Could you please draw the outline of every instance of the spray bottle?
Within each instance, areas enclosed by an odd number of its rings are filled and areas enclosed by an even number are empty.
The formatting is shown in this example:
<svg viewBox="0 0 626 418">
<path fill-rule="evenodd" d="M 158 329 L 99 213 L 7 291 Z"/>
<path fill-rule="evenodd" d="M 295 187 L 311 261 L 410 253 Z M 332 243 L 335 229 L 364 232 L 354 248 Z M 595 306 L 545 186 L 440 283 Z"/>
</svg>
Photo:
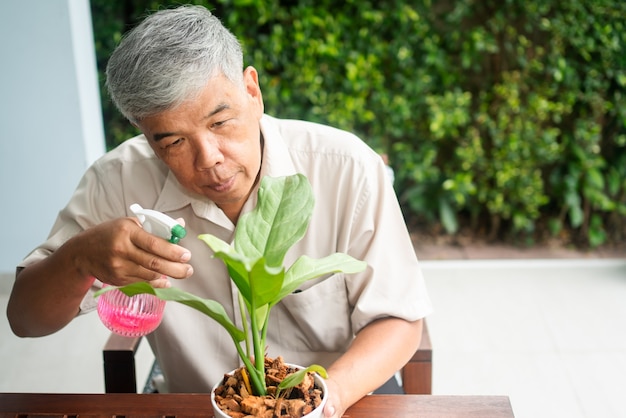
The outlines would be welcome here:
<svg viewBox="0 0 626 418">
<path fill-rule="evenodd" d="M 128 337 L 134 337 L 146 335 L 153 331 L 161 323 L 165 302 L 155 296 L 147 294 L 141 294 L 130 297 L 116 289 L 101 295 L 98 299 L 97 311 L 104 325 L 113 332 Z M 129 207 L 142 224 L 145 231 L 158 236 L 176 244 L 186 235 L 186 231 L 180 224 L 170 217 L 158 211 L 143 208 L 138 204 L 134 204 Z"/>
</svg>

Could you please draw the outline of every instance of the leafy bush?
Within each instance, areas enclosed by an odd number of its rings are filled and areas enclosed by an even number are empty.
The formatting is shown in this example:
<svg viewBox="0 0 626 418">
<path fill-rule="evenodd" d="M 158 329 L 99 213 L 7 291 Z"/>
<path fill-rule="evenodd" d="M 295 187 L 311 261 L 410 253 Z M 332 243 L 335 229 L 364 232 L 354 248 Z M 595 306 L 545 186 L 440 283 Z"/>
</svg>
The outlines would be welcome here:
<svg viewBox="0 0 626 418">
<path fill-rule="evenodd" d="M 537 240 L 550 234 L 569 237 L 574 244 L 592 246 L 623 240 L 626 230 L 626 26 L 626 4 L 621 0 L 590 0 L 583 2 L 532 0 L 355 1 L 299 1 L 225 0 L 192 2 L 208 6 L 244 42 L 246 63 L 258 68 L 268 114 L 318 121 L 356 132 L 374 148 L 388 154 L 396 175 L 396 188 L 408 218 L 442 225 L 448 233 L 455 234 L 464 226 L 477 231 L 486 226 L 492 239 Z M 176 1 L 121 1 L 91 0 L 100 69 L 123 32 L 139 20 L 147 11 L 180 3 Z M 131 134 L 131 127 L 118 116 L 103 93 L 108 146 L 112 147 Z"/>
</svg>

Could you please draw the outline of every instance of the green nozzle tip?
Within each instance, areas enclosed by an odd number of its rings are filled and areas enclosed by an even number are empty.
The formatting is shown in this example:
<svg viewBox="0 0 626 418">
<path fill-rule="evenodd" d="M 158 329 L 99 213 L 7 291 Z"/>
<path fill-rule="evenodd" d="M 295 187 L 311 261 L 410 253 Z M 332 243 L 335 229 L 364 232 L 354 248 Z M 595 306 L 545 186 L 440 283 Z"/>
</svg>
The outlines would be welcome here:
<svg viewBox="0 0 626 418">
<path fill-rule="evenodd" d="M 171 230 L 171 237 L 170 242 L 174 243 L 178 243 L 180 240 L 186 236 L 186 231 L 181 225 L 177 224 Z"/>
</svg>

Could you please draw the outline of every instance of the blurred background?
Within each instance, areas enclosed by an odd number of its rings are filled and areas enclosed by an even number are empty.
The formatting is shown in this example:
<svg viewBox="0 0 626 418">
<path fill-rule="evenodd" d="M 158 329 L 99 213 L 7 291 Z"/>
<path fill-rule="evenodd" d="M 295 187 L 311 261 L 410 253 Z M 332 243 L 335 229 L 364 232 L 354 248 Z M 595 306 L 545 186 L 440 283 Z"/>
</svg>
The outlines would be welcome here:
<svg viewBox="0 0 626 418">
<path fill-rule="evenodd" d="M 0 0 L 0 55 L 3 60 L 0 69 L 0 209 L 4 238 L 0 243 L 0 309 L 4 312 L 17 263 L 46 237 L 59 210 L 64 206 L 89 163 L 137 132 L 115 110 L 103 87 L 105 62 L 122 35 L 151 11 L 184 3 L 202 4 L 209 8 L 243 41 L 246 64 L 258 68 L 267 113 L 278 117 L 307 119 L 354 131 L 381 154 L 386 154 L 395 173 L 395 185 L 436 310 L 427 320 L 433 343 L 433 393 L 438 394 L 502 394 L 510 396 L 516 417 L 626 417 L 622 396 L 626 380 L 626 73 L 626 3 L 622 0 L 563 0 L 270 1 L 31 0 L 27 2 Z M 12 335 L 3 312 L 0 323 L 0 391 L 103 392 L 101 349 L 109 333 L 94 315 L 84 315 L 53 336 L 23 340 Z M 152 354 L 144 343 L 140 357 L 142 384 L 152 364 Z"/>
<path fill-rule="evenodd" d="M 626 7 L 624 0 L 589 0 L 583 1 L 537 0 L 305 1 L 252 0 L 204 1 L 91 0 L 100 83 L 108 56 L 124 32 L 137 23 L 146 12 L 183 3 L 203 4 L 210 9 L 244 42 L 246 64 L 258 68 L 267 113 L 280 117 L 312 120 L 354 131 L 379 152 L 387 154 L 395 173 L 395 185 L 409 223 L 428 235 L 472 236 L 524 246 L 550 241 L 580 249 L 622 243 L 626 232 Z M 102 96 L 107 144 L 109 148 L 128 138 L 132 130 L 113 107 L 103 90 Z"/>
<path fill-rule="evenodd" d="M 214 12 L 243 42 L 246 64 L 258 68 L 267 114 L 318 121 L 355 132 L 381 154 L 386 154 L 395 173 L 395 187 L 409 225 L 424 240 L 439 239 L 454 245 L 472 240 L 526 247 L 549 245 L 584 250 L 607 248 L 624 250 L 626 215 L 626 3 L 621 0 L 587 0 L 579 3 L 556 0 L 450 0 L 390 1 L 224 0 L 220 1 L 142 0 L 35 0 L 27 4 L 0 0 L 3 7 L 3 55 L 7 60 L 0 73 L 0 119 L 7 139 L 0 143 L 0 190 L 4 199 L 22 202 L 21 208 L 1 209 L 0 217 L 17 220 L 9 223 L 10 243 L 1 243 L 0 270 L 8 271 L 46 235 L 57 211 L 64 205 L 87 165 L 104 152 L 136 133 L 113 106 L 104 88 L 104 70 L 108 57 L 124 33 L 152 11 L 185 3 L 202 4 Z M 29 225 L 32 235 L 24 234 L 24 225 Z M 32 176 L 42 170 L 47 176 Z"/>
</svg>

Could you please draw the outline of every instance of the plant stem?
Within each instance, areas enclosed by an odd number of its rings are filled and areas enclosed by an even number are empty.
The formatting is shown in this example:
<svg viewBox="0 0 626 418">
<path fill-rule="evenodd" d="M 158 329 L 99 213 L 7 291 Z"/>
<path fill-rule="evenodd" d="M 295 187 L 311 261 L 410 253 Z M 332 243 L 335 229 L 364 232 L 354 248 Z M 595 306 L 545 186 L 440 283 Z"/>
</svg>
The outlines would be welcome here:
<svg viewBox="0 0 626 418">
<path fill-rule="evenodd" d="M 238 301 L 239 305 L 240 313 L 242 320 L 243 330 L 245 334 L 246 353 L 247 357 L 251 357 L 250 338 L 249 329 L 246 312 L 244 299 L 240 292 L 238 295 Z"/>
<path fill-rule="evenodd" d="M 235 346 L 241 359 L 249 373 L 255 395 L 261 396 L 265 396 L 267 393 L 266 389 L 264 376 L 259 376 L 258 371 L 252 363 L 250 359 L 244 352 L 240 345 L 235 341 Z"/>
<path fill-rule="evenodd" d="M 261 333 L 262 333 L 261 340 L 261 346 L 264 347 L 266 346 L 266 336 L 268 327 L 269 319 L 269 312 L 271 309 L 272 305 L 271 304 L 267 311 L 267 314 L 265 318 Z"/>
<path fill-rule="evenodd" d="M 263 340 L 260 334 L 256 312 L 258 308 L 251 303 L 250 310 L 250 324 L 252 333 L 254 354 L 254 358 L 256 366 L 255 368 L 256 373 L 263 383 L 263 392 L 266 392 L 265 379 L 265 357 L 263 344 Z"/>
</svg>

